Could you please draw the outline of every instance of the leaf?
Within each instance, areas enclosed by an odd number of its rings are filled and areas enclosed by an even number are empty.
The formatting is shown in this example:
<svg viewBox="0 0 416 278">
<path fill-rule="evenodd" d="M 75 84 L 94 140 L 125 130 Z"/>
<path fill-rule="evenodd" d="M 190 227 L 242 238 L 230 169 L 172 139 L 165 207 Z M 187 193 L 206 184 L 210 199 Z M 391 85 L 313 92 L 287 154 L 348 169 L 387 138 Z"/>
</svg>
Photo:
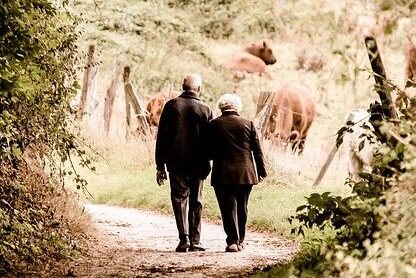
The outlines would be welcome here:
<svg viewBox="0 0 416 278">
<path fill-rule="evenodd" d="M 315 209 L 311 209 L 310 211 L 309 209 L 308 216 L 309 220 L 313 222 L 315 219 L 318 213 L 319 212 Z"/>
<path fill-rule="evenodd" d="M 360 151 L 364 148 L 365 142 L 365 140 L 362 140 L 359 145 L 358 148 L 359 152 Z"/>
<path fill-rule="evenodd" d="M 13 144 L 11 151 L 12 149 L 12 153 L 15 158 L 19 160 L 21 159 L 22 155 L 22 151 L 18 146 L 14 145 Z"/>
<path fill-rule="evenodd" d="M 74 81 L 73 84 L 73 88 L 77 90 L 81 89 L 81 86 L 79 82 L 78 81 Z"/>
<path fill-rule="evenodd" d="M 309 206 L 305 205 L 301 205 L 303 206 L 300 206 L 296 208 L 296 212 L 298 212 L 307 208 Z"/>
<path fill-rule="evenodd" d="M 332 192 L 325 192 L 322 194 L 322 198 L 324 199 L 327 199 L 331 193 Z"/>
<path fill-rule="evenodd" d="M 314 205 L 320 202 L 321 198 L 321 197 L 318 193 L 314 193 L 310 195 L 311 196 L 307 198 L 308 203 L 312 205 Z"/>
<path fill-rule="evenodd" d="M 10 118 L 11 114 L 6 110 L 3 110 L 2 112 L 2 116 L 6 119 Z"/>
</svg>

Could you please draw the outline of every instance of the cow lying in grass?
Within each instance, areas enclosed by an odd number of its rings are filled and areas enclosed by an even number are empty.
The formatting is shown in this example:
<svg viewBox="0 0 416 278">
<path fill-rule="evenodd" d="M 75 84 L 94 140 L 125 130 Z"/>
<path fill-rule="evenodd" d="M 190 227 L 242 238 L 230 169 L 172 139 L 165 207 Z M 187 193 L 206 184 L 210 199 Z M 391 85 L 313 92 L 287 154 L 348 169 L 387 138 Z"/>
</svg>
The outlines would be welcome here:
<svg viewBox="0 0 416 278">
<path fill-rule="evenodd" d="M 254 43 L 246 47 L 242 50 L 236 52 L 232 55 L 228 61 L 225 66 L 229 69 L 233 71 L 235 78 L 240 79 L 245 78 L 247 74 L 256 73 L 262 76 L 262 75 L 271 76 L 266 72 L 267 66 L 276 63 L 276 59 L 270 46 L 266 41 L 262 40 L 262 41 Z"/>
</svg>

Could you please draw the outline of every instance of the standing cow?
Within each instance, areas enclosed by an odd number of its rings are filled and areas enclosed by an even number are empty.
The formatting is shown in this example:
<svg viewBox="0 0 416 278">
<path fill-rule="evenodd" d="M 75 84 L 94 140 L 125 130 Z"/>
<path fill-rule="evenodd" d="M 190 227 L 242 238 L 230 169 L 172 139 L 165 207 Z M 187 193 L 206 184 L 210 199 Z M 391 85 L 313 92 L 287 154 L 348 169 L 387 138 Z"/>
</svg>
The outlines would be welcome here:
<svg viewBox="0 0 416 278">
<path fill-rule="evenodd" d="M 271 48 L 268 43 L 264 40 L 259 42 L 253 43 L 242 50 L 235 53 L 231 56 L 229 60 L 226 64 L 226 67 L 234 72 L 234 76 L 239 79 L 244 78 L 247 73 L 257 73 L 261 75 L 269 75 L 266 71 L 267 65 L 271 65 L 276 63 L 276 59 Z"/>
<path fill-rule="evenodd" d="M 303 150 L 308 131 L 316 114 L 315 106 L 310 89 L 307 87 L 300 84 L 290 83 L 284 85 L 276 91 L 273 105 L 266 128 L 265 137 L 285 144 L 292 143 L 292 151 L 297 151 L 300 155 Z"/>
<path fill-rule="evenodd" d="M 170 99 L 175 98 L 179 96 L 181 92 L 173 90 L 162 90 L 162 91 L 150 98 L 146 106 L 147 113 L 146 118 L 148 122 L 150 127 L 154 128 L 158 128 L 160 116 L 165 103 Z"/>
</svg>

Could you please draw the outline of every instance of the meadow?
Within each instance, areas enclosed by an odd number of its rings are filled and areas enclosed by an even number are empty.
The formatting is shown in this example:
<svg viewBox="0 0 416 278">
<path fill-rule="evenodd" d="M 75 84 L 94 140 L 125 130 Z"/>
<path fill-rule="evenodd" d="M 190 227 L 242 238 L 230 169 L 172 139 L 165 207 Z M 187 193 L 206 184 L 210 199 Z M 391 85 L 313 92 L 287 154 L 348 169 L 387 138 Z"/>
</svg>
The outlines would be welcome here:
<svg viewBox="0 0 416 278">
<path fill-rule="evenodd" d="M 338 5 L 330 1 L 202 1 L 137 1 L 129 0 L 97 1 L 75 1 L 71 9 L 82 18 L 80 26 L 82 36 L 79 42 L 80 55 L 84 57 L 88 45 L 94 44 L 98 51 L 99 70 L 94 95 L 90 101 L 95 103 L 81 124 L 80 136 L 96 151 L 91 152 L 96 172 L 81 168 L 76 170 L 88 181 L 86 198 L 93 202 L 150 209 L 171 214 L 168 184 L 158 187 L 155 180 L 154 138 L 126 138 L 123 90 L 118 88 L 109 137 L 104 136 L 102 129 L 102 109 L 106 91 L 109 87 L 116 60 L 132 68 L 131 82 L 138 98 L 144 104 L 150 96 L 169 86 L 179 90 L 183 74 L 196 71 L 203 76 L 203 98 L 218 115 L 215 105 L 216 99 L 224 92 L 235 92 L 242 98 L 244 106 L 242 115 L 250 119 L 255 119 L 256 100 L 261 91 L 274 90 L 288 82 L 302 83 L 311 88 L 317 107 L 317 114 L 309 132 L 304 153 L 301 157 L 275 147 L 267 141 L 263 142 L 269 176 L 252 191 L 249 207 L 249 227 L 290 236 L 290 226 L 287 220 L 311 193 L 328 191 L 341 196 L 349 195 L 350 189 L 345 183 L 347 175 L 345 154 L 341 146 L 319 187 L 311 186 L 335 142 L 337 131 L 343 126 L 346 113 L 355 108 L 364 108 L 377 99 L 362 31 L 356 20 L 361 16 L 373 16 L 378 12 L 388 18 L 389 11 L 382 13 L 376 2 L 349 1 Z M 223 66 L 228 56 L 235 50 L 260 39 L 268 39 L 278 62 L 268 68 L 272 80 L 252 75 L 238 83 Z M 394 26 L 386 25 L 376 35 L 388 78 L 400 86 L 404 85 L 404 43 L 409 22 L 396 20 Z M 204 189 L 205 217 L 211 221 L 219 221 L 219 212 L 208 176 Z"/>
<path fill-rule="evenodd" d="M 93 202 L 156 210 L 162 213 L 168 213 L 172 215 L 168 182 L 158 187 L 155 177 L 155 166 L 153 160 L 154 141 L 137 141 L 96 147 L 100 154 L 92 164 L 97 168 L 94 172 L 84 168 L 78 169 L 78 173 L 88 181 L 86 188 L 89 192 L 80 193 Z M 268 151 L 268 166 L 269 176 L 261 183 L 255 187 L 250 198 L 249 209 L 249 221 L 248 226 L 253 229 L 274 232 L 290 236 L 290 226 L 287 218 L 294 214 L 296 207 L 304 203 L 304 198 L 312 193 L 329 191 L 334 193 L 343 195 L 348 194 L 350 188 L 343 184 L 346 173 L 340 162 L 334 162 L 326 176 L 323 185 L 316 187 L 312 186 L 315 177 L 315 173 L 319 171 L 320 166 L 313 161 L 318 154 L 305 152 L 303 159 L 287 152 L 273 152 L 273 158 Z M 213 189 L 210 185 L 210 175 L 204 185 L 204 217 L 209 221 L 219 222 L 220 216 L 218 207 Z M 306 168 L 305 175 L 301 172 Z"/>
</svg>

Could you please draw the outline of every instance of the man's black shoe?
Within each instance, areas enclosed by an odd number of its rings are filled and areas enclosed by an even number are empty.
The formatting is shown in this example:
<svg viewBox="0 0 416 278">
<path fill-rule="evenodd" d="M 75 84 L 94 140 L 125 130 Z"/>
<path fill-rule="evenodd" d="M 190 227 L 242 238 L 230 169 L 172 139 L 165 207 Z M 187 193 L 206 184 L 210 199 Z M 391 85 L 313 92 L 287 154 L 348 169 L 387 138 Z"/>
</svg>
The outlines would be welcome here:
<svg viewBox="0 0 416 278">
<path fill-rule="evenodd" d="M 190 244 L 189 239 L 183 239 L 182 241 L 181 239 L 178 245 L 175 250 L 177 252 L 187 252 L 189 247 L 190 247 Z"/>
<path fill-rule="evenodd" d="M 189 251 L 205 251 L 206 249 L 203 245 L 199 243 L 200 244 L 191 244 L 190 248 L 189 246 Z"/>
</svg>

